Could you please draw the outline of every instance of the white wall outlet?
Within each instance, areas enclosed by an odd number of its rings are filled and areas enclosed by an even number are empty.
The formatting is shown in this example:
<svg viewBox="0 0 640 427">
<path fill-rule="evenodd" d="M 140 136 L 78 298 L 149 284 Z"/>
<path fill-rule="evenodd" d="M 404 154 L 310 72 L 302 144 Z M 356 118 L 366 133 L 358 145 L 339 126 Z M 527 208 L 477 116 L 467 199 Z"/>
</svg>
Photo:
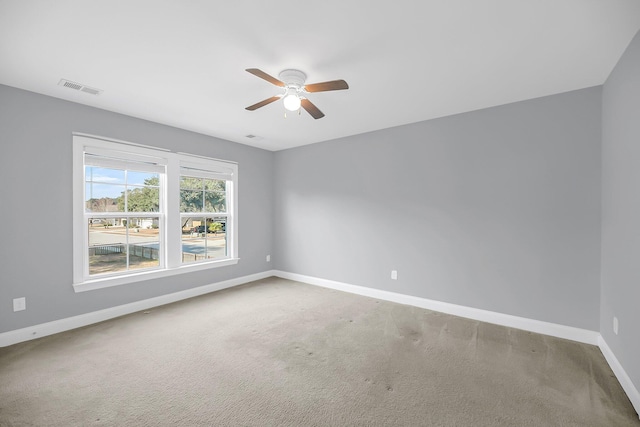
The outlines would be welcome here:
<svg viewBox="0 0 640 427">
<path fill-rule="evenodd" d="M 392 270 L 391 273 L 391 279 L 393 280 L 397 280 L 398 275 L 397 274 L 397 270 Z"/>
<path fill-rule="evenodd" d="M 26 310 L 26 297 L 20 297 L 22 298 L 17 298 L 13 299 L 13 310 L 14 312 Z"/>
<path fill-rule="evenodd" d="M 613 331 L 617 336 L 619 329 L 619 325 L 618 318 L 614 316 L 613 319 Z"/>
<path fill-rule="evenodd" d="M 270 262 L 271 257 L 269 256 L 271 255 L 266 255 L 266 262 Z"/>
</svg>

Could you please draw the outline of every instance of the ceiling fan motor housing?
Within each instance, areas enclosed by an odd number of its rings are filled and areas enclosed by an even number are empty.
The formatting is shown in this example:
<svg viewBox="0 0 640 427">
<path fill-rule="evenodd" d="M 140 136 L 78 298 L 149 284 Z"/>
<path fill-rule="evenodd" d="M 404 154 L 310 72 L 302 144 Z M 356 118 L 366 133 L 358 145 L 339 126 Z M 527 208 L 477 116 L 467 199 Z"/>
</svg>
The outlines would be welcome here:
<svg viewBox="0 0 640 427">
<path fill-rule="evenodd" d="M 285 83 L 288 88 L 294 88 L 298 91 L 302 90 L 303 87 L 306 80 L 306 74 L 301 71 L 293 69 L 287 69 L 279 73 L 278 77 L 281 81 Z"/>
</svg>

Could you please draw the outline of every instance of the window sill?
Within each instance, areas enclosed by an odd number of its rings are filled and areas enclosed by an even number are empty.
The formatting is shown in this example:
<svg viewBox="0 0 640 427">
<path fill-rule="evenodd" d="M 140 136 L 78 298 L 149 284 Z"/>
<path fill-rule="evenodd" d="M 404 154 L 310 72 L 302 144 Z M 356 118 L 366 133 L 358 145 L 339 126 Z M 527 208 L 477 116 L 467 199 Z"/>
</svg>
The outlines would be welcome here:
<svg viewBox="0 0 640 427">
<path fill-rule="evenodd" d="M 168 269 L 147 271 L 137 273 L 133 273 L 125 276 L 106 277 L 95 279 L 91 279 L 86 281 L 72 284 L 76 293 L 100 289 L 143 281 L 172 276 L 180 274 L 221 267 L 238 264 L 239 258 L 232 258 L 222 260 L 194 264 L 190 264 Z"/>
</svg>

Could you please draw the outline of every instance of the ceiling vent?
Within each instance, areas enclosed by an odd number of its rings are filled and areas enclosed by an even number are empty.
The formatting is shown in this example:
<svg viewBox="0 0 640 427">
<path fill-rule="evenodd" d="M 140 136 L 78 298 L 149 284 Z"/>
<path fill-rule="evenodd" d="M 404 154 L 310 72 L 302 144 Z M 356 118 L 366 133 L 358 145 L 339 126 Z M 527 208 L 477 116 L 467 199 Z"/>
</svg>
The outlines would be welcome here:
<svg viewBox="0 0 640 427">
<path fill-rule="evenodd" d="M 79 91 L 93 95 L 98 95 L 104 91 L 99 89 L 94 88 L 78 83 L 70 81 L 65 79 L 61 79 L 58 84 L 59 85 L 71 89 Z"/>
</svg>

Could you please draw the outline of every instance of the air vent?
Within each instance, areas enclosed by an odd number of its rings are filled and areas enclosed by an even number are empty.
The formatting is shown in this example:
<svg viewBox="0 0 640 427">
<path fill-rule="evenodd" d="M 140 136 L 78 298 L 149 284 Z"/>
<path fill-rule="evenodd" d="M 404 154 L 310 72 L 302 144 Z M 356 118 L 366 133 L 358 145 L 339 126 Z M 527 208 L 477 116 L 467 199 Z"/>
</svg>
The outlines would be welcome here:
<svg viewBox="0 0 640 427">
<path fill-rule="evenodd" d="M 249 134 L 244 137 L 251 139 L 256 137 L 256 135 Z"/>
<path fill-rule="evenodd" d="M 98 95 L 104 91 L 94 88 L 78 83 L 70 81 L 65 79 L 61 79 L 58 85 L 71 89 L 79 91 L 93 95 Z"/>
<path fill-rule="evenodd" d="M 63 86 L 69 88 L 76 90 L 80 90 L 82 87 L 83 86 L 69 81 L 63 81 Z"/>
</svg>

